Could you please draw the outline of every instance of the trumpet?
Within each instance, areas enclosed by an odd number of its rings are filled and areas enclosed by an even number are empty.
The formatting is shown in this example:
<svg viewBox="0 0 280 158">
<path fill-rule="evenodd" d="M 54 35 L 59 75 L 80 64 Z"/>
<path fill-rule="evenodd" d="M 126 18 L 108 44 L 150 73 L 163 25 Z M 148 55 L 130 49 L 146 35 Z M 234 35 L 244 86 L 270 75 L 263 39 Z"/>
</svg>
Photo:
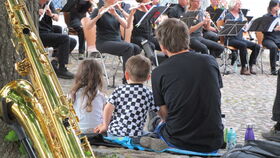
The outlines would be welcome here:
<svg viewBox="0 0 280 158">
<path fill-rule="evenodd" d="M 43 13 L 39 18 L 39 23 L 41 21 L 45 14 L 47 9 L 52 1 L 53 0 L 49 0 L 49 1 L 45 6 L 43 12 Z"/>
<path fill-rule="evenodd" d="M 102 15 L 107 12 L 111 9 L 113 8 L 120 3 L 122 3 L 122 1 L 119 1 L 115 3 L 106 8 L 99 13 L 101 15 Z"/>
</svg>

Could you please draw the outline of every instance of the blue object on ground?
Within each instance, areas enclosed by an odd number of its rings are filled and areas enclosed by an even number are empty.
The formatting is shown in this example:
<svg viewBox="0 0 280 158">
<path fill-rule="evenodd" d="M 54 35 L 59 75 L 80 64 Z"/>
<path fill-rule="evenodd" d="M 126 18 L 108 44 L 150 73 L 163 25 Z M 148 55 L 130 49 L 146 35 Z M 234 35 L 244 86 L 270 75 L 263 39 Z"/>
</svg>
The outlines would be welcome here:
<svg viewBox="0 0 280 158">
<path fill-rule="evenodd" d="M 120 144 L 121 145 L 126 148 L 139 150 L 146 151 L 152 151 L 154 150 L 150 150 L 152 149 L 145 148 L 138 144 L 133 144 L 132 142 L 132 138 L 128 137 L 113 137 L 109 136 L 111 137 L 105 137 L 103 138 L 114 143 Z M 197 152 L 193 151 L 185 150 L 174 148 L 167 148 L 161 151 L 160 152 L 169 152 L 174 153 L 187 155 L 204 156 L 221 156 L 222 154 L 217 152 L 205 153 Z M 155 152 L 158 152 L 160 151 L 154 151 Z"/>
</svg>

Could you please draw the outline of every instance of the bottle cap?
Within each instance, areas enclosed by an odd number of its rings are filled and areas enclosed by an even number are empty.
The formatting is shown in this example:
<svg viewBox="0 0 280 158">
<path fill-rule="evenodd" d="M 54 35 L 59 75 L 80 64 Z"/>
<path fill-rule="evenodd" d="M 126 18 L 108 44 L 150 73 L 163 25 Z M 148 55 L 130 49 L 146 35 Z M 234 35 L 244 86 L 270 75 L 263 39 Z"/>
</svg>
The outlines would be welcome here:
<svg viewBox="0 0 280 158">
<path fill-rule="evenodd" d="M 253 128 L 253 124 L 247 124 L 247 128 Z"/>
</svg>

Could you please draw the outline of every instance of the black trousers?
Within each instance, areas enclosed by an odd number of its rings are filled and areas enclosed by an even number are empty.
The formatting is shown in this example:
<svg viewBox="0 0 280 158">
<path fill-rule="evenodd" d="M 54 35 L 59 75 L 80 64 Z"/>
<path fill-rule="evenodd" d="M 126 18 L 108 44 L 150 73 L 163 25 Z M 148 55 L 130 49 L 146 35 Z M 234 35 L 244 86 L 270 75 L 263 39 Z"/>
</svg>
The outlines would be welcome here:
<svg viewBox="0 0 280 158">
<path fill-rule="evenodd" d="M 211 52 L 209 53 L 215 57 L 221 56 L 219 55 L 224 51 L 224 47 L 218 43 L 211 40 L 206 39 L 200 36 L 196 37 L 191 37 L 190 42 L 190 48 L 196 51 L 197 52 L 201 52 L 203 54 L 208 54 L 208 50 L 209 51 Z"/>
<path fill-rule="evenodd" d="M 75 30 L 78 34 L 79 46 L 78 50 L 79 48 L 79 53 L 82 54 L 85 52 L 85 39 L 83 29 L 82 27 L 74 27 Z"/>
<path fill-rule="evenodd" d="M 217 35 L 218 34 L 212 31 L 208 31 L 204 30 L 203 32 L 203 36 L 206 40 L 207 39 L 217 42 L 219 41 L 219 36 Z"/>
<path fill-rule="evenodd" d="M 74 48 L 75 48 L 76 44 L 77 43 L 75 39 L 69 37 L 68 35 L 59 33 L 49 32 L 40 32 L 39 34 L 41 39 L 44 46 L 45 47 L 53 47 L 58 49 L 58 53 L 57 56 L 60 68 L 61 67 L 65 67 L 65 64 L 68 64 L 69 56 L 69 55 Z"/>
<path fill-rule="evenodd" d="M 154 50 L 158 50 L 160 51 L 161 49 L 159 44 L 156 38 L 152 37 L 148 39 L 144 37 L 140 36 L 132 36 L 131 38 L 131 42 L 136 44 L 140 47 L 143 48 L 141 42 L 145 40 L 148 40 L 149 44 L 154 52 Z"/>
<path fill-rule="evenodd" d="M 103 41 L 97 40 L 96 43 L 97 50 L 98 50 L 102 53 L 107 53 L 118 56 L 122 56 L 123 62 L 123 71 L 125 71 L 125 64 L 129 57 L 139 54 L 141 52 L 141 48 L 137 45 L 133 43 L 129 43 L 124 41 Z"/>
<path fill-rule="evenodd" d="M 253 42 L 242 39 L 230 38 L 229 41 L 228 45 L 231 46 L 235 47 L 235 48 L 239 49 L 240 53 L 241 66 L 244 67 L 246 66 L 247 62 L 247 48 L 248 48 L 253 51 L 252 52 L 250 56 L 249 63 L 250 67 L 251 66 L 255 64 L 256 64 L 256 60 L 260 50 L 260 46 L 257 44 Z"/>
<path fill-rule="evenodd" d="M 278 51 L 278 48 L 280 48 L 280 43 L 276 43 L 272 40 L 268 39 L 264 39 L 262 45 L 263 43 L 263 47 L 264 46 L 270 50 L 270 62 L 271 70 L 276 70 L 276 59 Z"/>
<path fill-rule="evenodd" d="M 70 27 L 74 28 L 74 30 L 78 33 L 79 47 L 79 53 L 83 54 L 85 51 L 85 40 L 83 28 L 81 26 L 81 19 L 77 18 L 73 18 L 75 19 L 71 19 L 70 23 Z"/>
<path fill-rule="evenodd" d="M 278 69 L 277 87 L 276 97 L 275 99 L 272 111 L 272 120 L 275 121 L 280 122 L 280 74 Z"/>
</svg>

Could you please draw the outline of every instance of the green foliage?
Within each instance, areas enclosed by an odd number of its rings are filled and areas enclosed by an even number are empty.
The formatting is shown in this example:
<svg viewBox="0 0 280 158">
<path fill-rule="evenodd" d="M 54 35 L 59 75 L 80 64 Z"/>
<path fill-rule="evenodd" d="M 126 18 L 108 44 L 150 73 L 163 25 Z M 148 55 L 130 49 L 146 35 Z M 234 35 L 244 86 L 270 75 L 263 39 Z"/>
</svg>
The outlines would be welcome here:
<svg viewBox="0 0 280 158">
<path fill-rule="evenodd" d="M 89 157 L 92 156 L 91 152 L 90 151 L 86 151 L 84 152 L 85 156 Z"/>
<path fill-rule="evenodd" d="M 116 154 L 111 154 L 113 155 L 108 155 L 104 157 L 99 157 L 102 158 L 118 158 L 120 157 Z"/>
<path fill-rule="evenodd" d="M 25 148 L 23 144 L 21 143 L 20 142 L 19 150 L 21 154 L 22 155 L 26 155 L 27 153 Z"/>
<path fill-rule="evenodd" d="M 18 141 L 18 137 L 15 131 L 14 130 L 10 130 L 12 131 L 9 131 L 7 135 L 5 136 L 4 140 L 8 142 L 14 142 Z"/>
</svg>

